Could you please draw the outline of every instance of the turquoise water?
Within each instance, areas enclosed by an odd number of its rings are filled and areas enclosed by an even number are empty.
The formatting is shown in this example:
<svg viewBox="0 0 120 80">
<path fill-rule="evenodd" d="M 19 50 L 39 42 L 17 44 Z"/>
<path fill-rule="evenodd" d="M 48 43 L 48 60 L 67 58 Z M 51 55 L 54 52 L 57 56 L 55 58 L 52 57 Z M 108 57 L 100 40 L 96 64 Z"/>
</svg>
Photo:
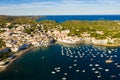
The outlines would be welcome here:
<svg viewBox="0 0 120 80">
<path fill-rule="evenodd" d="M 54 45 L 46 48 L 35 48 L 28 52 L 23 55 L 12 64 L 9 67 L 6 71 L 0 73 L 0 80 L 120 80 L 120 47 L 115 48 L 105 47 L 98 47 L 90 45 L 84 45 L 66 46 L 58 45 Z M 113 61 L 113 62 L 108 64 L 104 61 L 108 59 L 114 60 Z"/>
</svg>

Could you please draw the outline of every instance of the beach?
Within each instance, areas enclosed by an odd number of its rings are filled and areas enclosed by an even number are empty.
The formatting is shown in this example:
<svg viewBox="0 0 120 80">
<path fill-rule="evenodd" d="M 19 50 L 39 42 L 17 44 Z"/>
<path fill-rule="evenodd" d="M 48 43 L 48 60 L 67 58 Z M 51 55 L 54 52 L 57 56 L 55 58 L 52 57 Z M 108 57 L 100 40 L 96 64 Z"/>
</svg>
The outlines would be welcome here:
<svg viewBox="0 0 120 80">
<path fill-rule="evenodd" d="M 34 47 L 29 47 L 29 48 L 16 52 L 15 55 L 16 57 L 12 59 L 6 60 L 8 63 L 2 66 L 0 66 L 0 72 L 1 72 L 7 69 L 13 62 L 19 58 L 25 53 L 33 48 Z"/>
</svg>

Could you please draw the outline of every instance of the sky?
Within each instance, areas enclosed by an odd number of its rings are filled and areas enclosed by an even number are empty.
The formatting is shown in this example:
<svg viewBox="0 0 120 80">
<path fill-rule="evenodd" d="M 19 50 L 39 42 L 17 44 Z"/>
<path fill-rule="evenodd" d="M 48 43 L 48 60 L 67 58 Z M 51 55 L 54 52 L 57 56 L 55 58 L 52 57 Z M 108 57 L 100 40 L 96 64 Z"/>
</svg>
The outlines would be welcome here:
<svg viewBox="0 0 120 80">
<path fill-rule="evenodd" d="M 0 0 L 0 15 L 109 15 L 114 14 L 119 15 L 120 13 L 120 0 Z"/>
</svg>

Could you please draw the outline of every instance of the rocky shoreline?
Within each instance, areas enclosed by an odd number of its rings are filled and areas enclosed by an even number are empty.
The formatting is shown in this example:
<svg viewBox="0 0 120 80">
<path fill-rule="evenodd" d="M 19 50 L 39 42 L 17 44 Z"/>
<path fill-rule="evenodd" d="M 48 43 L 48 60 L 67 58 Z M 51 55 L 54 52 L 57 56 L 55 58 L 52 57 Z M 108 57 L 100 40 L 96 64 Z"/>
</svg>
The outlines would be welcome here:
<svg viewBox="0 0 120 80">
<path fill-rule="evenodd" d="M 98 46 L 111 47 L 120 47 L 120 44 L 118 43 L 106 44 L 95 44 L 91 42 L 81 42 L 83 41 L 76 43 L 78 42 L 74 43 L 67 43 L 58 41 L 55 43 L 59 44 L 72 45 L 77 45 L 84 44 L 88 44 Z"/>
</svg>

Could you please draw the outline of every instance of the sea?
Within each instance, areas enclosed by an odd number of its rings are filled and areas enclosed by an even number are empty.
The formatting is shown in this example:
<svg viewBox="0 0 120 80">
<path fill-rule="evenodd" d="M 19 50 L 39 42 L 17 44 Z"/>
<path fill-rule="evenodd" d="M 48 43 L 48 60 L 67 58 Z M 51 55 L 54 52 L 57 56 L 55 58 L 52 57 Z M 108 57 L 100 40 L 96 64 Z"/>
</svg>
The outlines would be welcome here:
<svg viewBox="0 0 120 80">
<path fill-rule="evenodd" d="M 64 22 L 68 20 L 77 20 L 86 21 L 84 20 L 90 21 L 103 20 L 108 20 L 112 21 L 110 20 L 119 21 L 120 19 L 120 15 L 51 15 L 49 16 L 43 16 L 43 17 L 38 19 L 37 21 L 48 20 L 53 20 L 57 22 Z"/>
<path fill-rule="evenodd" d="M 47 47 L 44 47 L 34 48 L 29 51 L 25 53 L 19 58 L 12 63 L 5 71 L 1 72 L 0 73 L 0 80 L 120 80 L 120 47 L 113 47 L 97 46 L 88 44 L 72 45 L 59 44 L 55 44 Z M 120 20 L 120 15 L 92 15 L 90 16 L 86 15 L 88 16 L 44 16 L 44 17 L 39 19 L 38 21 L 47 20 L 54 20 L 58 22 L 63 22 L 67 20 L 102 20 Z M 107 64 L 106 60 L 110 60 L 113 62 L 108 63 Z"/>
</svg>

